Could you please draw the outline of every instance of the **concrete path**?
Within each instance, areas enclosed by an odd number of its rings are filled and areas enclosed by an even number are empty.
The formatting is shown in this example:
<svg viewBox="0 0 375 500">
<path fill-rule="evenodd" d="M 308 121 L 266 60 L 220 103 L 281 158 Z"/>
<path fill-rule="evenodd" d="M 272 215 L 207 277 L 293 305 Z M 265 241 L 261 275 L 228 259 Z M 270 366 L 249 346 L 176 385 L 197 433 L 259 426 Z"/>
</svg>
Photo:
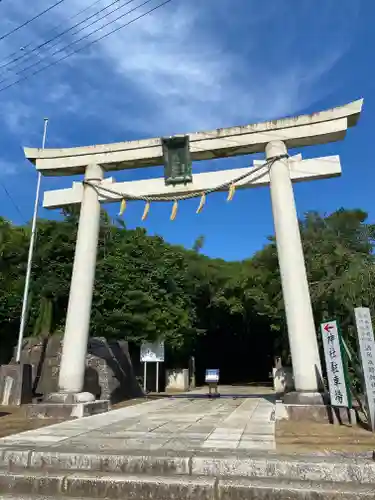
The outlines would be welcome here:
<svg viewBox="0 0 375 500">
<path fill-rule="evenodd" d="M 170 498 L 193 500 L 215 500 L 268 498 L 273 499 L 338 499 L 374 499 L 375 467 L 372 457 L 327 455 L 311 457 L 279 454 L 275 452 L 273 395 L 269 390 L 238 388 L 220 388 L 223 397 L 208 400 L 205 389 L 180 397 L 164 398 L 115 410 L 108 413 L 67 422 L 0 439 L 0 500 L 59 499 L 129 498 L 163 500 Z"/>
<path fill-rule="evenodd" d="M 275 450 L 274 395 L 269 389 L 258 390 L 256 394 L 253 388 L 243 387 L 220 387 L 221 398 L 207 398 L 207 389 L 200 389 L 182 396 L 160 399 L 112 411 L 108 413 L 66 422 L 0 439 L 0 446 L 16 445 L 21 446 L 41 446 L 61 450 L 65 449 L 114 451 L 129 450 L 166 450 L 180 451 L 209 450 Z"/>
</svg>

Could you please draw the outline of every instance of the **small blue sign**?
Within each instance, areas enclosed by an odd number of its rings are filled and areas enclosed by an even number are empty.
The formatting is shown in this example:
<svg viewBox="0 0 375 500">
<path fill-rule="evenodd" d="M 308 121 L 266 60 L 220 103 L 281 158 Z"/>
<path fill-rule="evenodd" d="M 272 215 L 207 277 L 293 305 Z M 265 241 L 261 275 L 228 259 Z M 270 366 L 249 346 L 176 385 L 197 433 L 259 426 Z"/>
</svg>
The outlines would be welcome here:
<svg viewBox="0 0 375 500">
<path fill-rule="evenodd" d="M 206 383 L 218 383 L 219 381 L 219 369 L 206 369 L 205 380 Z"/>
</svg>

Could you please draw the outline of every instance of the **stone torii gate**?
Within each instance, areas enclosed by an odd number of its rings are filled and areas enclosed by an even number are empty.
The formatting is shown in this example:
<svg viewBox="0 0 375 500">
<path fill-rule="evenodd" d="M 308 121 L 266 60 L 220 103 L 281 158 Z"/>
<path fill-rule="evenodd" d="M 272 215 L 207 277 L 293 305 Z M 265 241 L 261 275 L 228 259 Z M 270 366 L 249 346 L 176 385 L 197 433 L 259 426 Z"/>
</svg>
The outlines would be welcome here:
<svg viewBox="0 0 375 500">
<path fill-rule="evenodd" d="M 292 182 L 332 177 L 341 175 L 340 158 L 335 156 L 303 160 L 301 155 L 288 158 L 288 149 L 339 141 L 345 137 L 347 129 L 357 123 L 364 101 L 358 100 L 343 106 L 318 113 L 243 126 L 193 133 L 188 136 L 192 161 L 264 152 L 268 163 L 255 161 L 252 175 L 236 182 L 236 188 L 248 188 L 269 184 L 284 302 L 292 360 L 295 388 L 295 393 L 289 396 L 289 402 L 313 404 L 322 402 L 322 371 L 293 191 Z M 44 207 L 51 209 L 79 203 L 81 207 L 59 377 L 59 392 L 50 400 L 77 402 L 94 400 L 83 392 L 85 366 L 96 261 L 100 218 L 100 202 L 121 202 L 125 193 L 131 196 L 170 196 L 193 192 L 205 193 L 216 186 L 220 186 L 249 172 L 249 168 L 197 174 L 189 184 L 166 185 L 163 178 L 116 183 L 112 178 L 104 178 L 104 172 L 163 165 L 162 138 L 151 139 L 85 147 L 57 149 L 24 149 L 25 155 L 43 175 L 52 176 L 84 174 L 86 182 L 74 182 L 71 188 L 51 191 L 44 193 Z M 96 188 L 111 189 L 104 197 L 102 190 Z"/>
</svg>

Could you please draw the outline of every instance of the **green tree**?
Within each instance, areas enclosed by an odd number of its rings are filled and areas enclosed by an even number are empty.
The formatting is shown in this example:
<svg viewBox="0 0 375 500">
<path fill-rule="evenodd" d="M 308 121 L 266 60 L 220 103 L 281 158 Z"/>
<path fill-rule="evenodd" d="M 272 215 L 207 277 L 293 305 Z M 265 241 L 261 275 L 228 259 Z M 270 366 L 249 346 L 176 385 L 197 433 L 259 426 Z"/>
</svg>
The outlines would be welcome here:
<svg viewBox="0 0 375 500">
<path fill-rule="evenodd" d="M 226 262 L 221 259 L 212 259 L 200 253 L 204 242 L 203 236 L 198 238 L 191 250 L 168 244 L 159 236 L 147 236 L 145 229 L 128 230 L 121 221 L 112 219 L 102 210 L 90 334 L 136 342 L 164 338 L 176 363 L 181 359 L 185 364 L 188 355 L 201 349 L 203 338 L 219 339 L 224 335 L 229 343 L 245 337 L 254 342 L 265 341 L 271 353 L 288 357 L 289 349 L 275 239 L 271 236 L 267 245 L 252 257 L 240 262 Z M 356 349 L 353 322 L 353 308 L 360 305 L 367 306 L 374 312 L 375 300 L 374 244 L 375 227 L 367 222 L 367 214 L 360 210 L 340 210 L 326 216 L 313 212 L 306 213 L 300 223 L 316 326 L 326 318 L 337 318 L 344 329 L 344 335 L 352 349 Z M 67 308 L 79 213 L 76 207 L 65 210 L 63 221 L 39 220 L 34 258 L 26 335 L 35 335 L 45 339 L 50 334 L 63 329 Z M 17 341 L 30 233 L 30 226 L 15 226 L 0 217 L 0 339 L 2 356 L 7 357 Z"/>
<path fill-rule="evenodd" d="M 195 241 L 192 248 L 196 253 L 199 253 L 202 249 L 204 245 L 205 241 L 205 237 L 204 235 L 200 235 Z"/>
</svg>

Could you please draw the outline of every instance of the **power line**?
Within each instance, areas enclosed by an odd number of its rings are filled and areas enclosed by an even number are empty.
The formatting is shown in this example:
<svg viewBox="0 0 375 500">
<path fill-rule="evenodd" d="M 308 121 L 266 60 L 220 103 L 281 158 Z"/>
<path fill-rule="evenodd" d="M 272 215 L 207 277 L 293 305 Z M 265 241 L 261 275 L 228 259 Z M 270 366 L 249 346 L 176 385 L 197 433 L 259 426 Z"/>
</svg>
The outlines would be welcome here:
<svg viewBox="0 0 375 500">
<path fill-rule="evenodd" d="M 55 40 L 57 40 L 77 27 L 85 23 L 99 14 L 103 12 L 113 5 L 119 2 L 119 0 L 114 0 L 107 6 L 101 9 L 95 13 L 88 17 L 77 23 L 73 26 L 65 30 L 23 54 L 4 64 L 0 66 L 0 69 L 8 66 L 13 63 L 21 60 L 21 64 L 23 59 L 28 56 L 35 52 L 39 53 L 39 50 Z M 119 6 L 94 21 L 88 25 L 84 26 L 75 33 L 72 33 L 75 35 L 103 19 L 109 14 L 110 14 L 125 7 L 127 5 L 135 1 L 136 0 L 129 0 L 124 4 Z M 15 73 L 16 75 L 21 74 L 28 69 L 39 64 L 43 61 L 41 60 L 28 66 L 20 71 Z M 58 42 L 47 47 L 47 51 L 56 46 Z M 0 84 L 7 80 L 8 76 L 0 81 Z M 12 70 L 18 67 L 20 64 L 16 64 L 12 69 Z M 55 52 L 50 55 L 53 55 L 57 52 Z"/>
<path fill-rule="evenodd" d="M 81 14 L 92 8 L 95 5 L 101 2 L 103 0 L 96 0 L 96 1 L 90 4 L 90 5 L 74 14 L 74 15 L 67 18 L 68 21 L 73 19 L 77 17 Z M 23 46 L 19 49 L 11 53 L 7 56 L 6 55 L 5 60 L 9 59 L 18 54 L 20 50 L 23 51 L 32 45 L 33 45 L 33 42 L 30 42 Z M 46 32 L 47 33 L 52 33 L 58 28 L 63 25 L 65 24 L 63 23 L 58 23 L 60 24 L 56 25 L 51 29 Z M 12 62 L 11 60 L 9 63 L 1 65 L 0 68 L 6 66 Z"/>
<path fill-rule="evenodd" d="M 145 2 L 133 8 L 121 15 L 87 34 L 79 39 L 72 42 L 49 54 L 51 56 L 64 52 L 70 47 L 87 38 L 107 26 L 145 5 L 154 0 L 146 0 Z M 19 71 L 14 73 L 16 75 L 20 75 L 26 71 L 30 69 L 40 65 L 47 57 L 29 65 L 23 68 Z M 99 19 L 80 29 L 77 33 L 78 33 L 106 17 L 106 14 Z M 125 4 L 113 10 L 112 12 L 121 9 L 136 0 L 128 0 Z M 6 82 L 10 77 L 6 77 L 0 80 L 0 84 Z M 112 3 L 115 3 L 119 0 L 116 0 Z M 48 48 L 52 48 L 54 45 L 53 46 Z"/>
<path fill-rule="evenodd" d="M 111 31 L 92 41 L 78 48 L 72 52 L 52 62 L 46 66 L 35 71 L 15 81 L 4 87 L 0 88 L 0 92 L 8 89 L 21 82 L 22 82 L 39 73 L 50 68 L 60 62 L 65 60 L 71 56 L 106 38 L 110 35 L 128 26 L 138 20 L 144 17 L 171 2 L 173 0 L 166 0 L 159 4 L 148 11 L 142 14 L 128 22 L 119 26 Z M 120 16 L 114 20 L 88 34 L 75 42 L 71 43 L 66 47 L 52 54 L 53 55 L 64 50 L 70 46 L 75 44 L 82 40 L 99 31 L 104 27 L 114 23 L 114 22 L 140 7 L 150 2 L 152 0 L 148 0 L 143 3 L 137 7 Z"/>
<path fill-rule="evenodd" d="M 12 67 L 12 71 L 16 68 L 21 64 L 22 66 L 22 60 L 35 52 L 39 53 L 39 50 L 52 42 L 57 40 L 57 42 L 47 47 L 47 51 L 59 44 L 58 40 L 64 35 L 70 32 L 75 28 L 85 23 L 99 14 L 105 11 L 114 4 L 119 3 L 119 0 L 113 0 L 109 5 L 101 9 L 88 17 L 77 23 L 73 26 L 59 33 L 53 37 L 44 42 L 30 50 L 25 52 L 19 56 L 8 62 L 0 66 L 0 69 L 8 66 L 18 61 L 19 63 Z M 129 4 L 136 0 L 129 0 L 124 4 L 119 6 L 95 20 L 89 24 L 81 28 L 76 32 L 72 34 L 75 35 L 83 31 L 103 19 L 108 15 L 127 6 Z M 20 71 L 15 73 L 17 75 L 22 73 L 36 64 L 41 64 L 39 63 L 43 61 L 39 61 L 28 66 Z M 7 77 L 0 81 L 0 84 L 9 78 Z"/>
<path fill-rule="evenodd" d="M 32 18 L 12 29 L 8 32 L 1 36 L 0 37 L 0 41 L 13 34 L 16 32 L 29 24 L 51 10 L 56 7 L 60 4 L 66 0 L 58 0 L 56 3 L 49 7 Z"/>
<path fill-rule="evenodd" d="M 13 206 L 16 210 L 20 216 L 22 220 L 26 220 L 19 207 L 15 201 L 6 187 L 3 181 L 0 178 L 0 182 L 4 191 L 9 199 Z"/>
</svg>

